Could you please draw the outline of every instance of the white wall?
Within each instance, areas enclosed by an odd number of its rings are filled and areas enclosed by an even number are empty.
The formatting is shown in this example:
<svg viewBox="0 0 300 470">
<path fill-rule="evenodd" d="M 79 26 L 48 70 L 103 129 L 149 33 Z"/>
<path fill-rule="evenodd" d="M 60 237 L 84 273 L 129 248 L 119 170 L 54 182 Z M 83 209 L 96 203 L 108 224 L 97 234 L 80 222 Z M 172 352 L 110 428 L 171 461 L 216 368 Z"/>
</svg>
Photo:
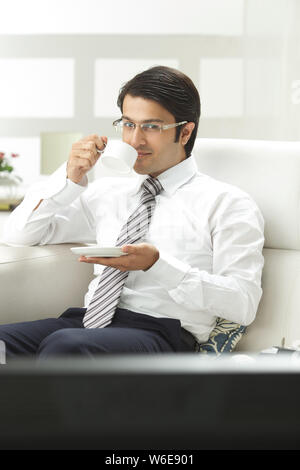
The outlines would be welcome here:
<svg viewBox="0 0 300 470">
<path fill-rule="evenodd" d="M 187 0 L 183 3 L 175 0 L 152 0 L 148 2 L 139 0 L 132 0 L 128 1 L 120 0 L 109 1 L 97 0 L 9 0 L 9 2 L 3 1 L 3 8 L 1 12 L 1 34 L 139 34 L 202 34 L 239 35 L 243 33 L 243 14 L 244 0 Z"/>
<path fill-rule="evenodd" d="M 0 151 L 11 141 L 12 152 L 26 141 L 25 156 L 31 144 L 36 159 L 37 140 L 42 132 L 80 132 L 114 136 L 112 121 L 119 116 L 116 102 L 118 91 L 124 81 L 153 64 L 164 64 L 179 68 L 193 79 L 200 92 L 202 104 L 202 115 L 198 136 L 282 140 L 298 140 L 300 136 L 300 47 L 298 28 L 300 21 L 300 2 L 296 0 L 188 0 L 182 2 L 171 0 L 153 0 L 148 3 L 138 0 L 109 2 L 98 0 L 0 0 L 1 21 L 0 42 Z"/>
</svg>

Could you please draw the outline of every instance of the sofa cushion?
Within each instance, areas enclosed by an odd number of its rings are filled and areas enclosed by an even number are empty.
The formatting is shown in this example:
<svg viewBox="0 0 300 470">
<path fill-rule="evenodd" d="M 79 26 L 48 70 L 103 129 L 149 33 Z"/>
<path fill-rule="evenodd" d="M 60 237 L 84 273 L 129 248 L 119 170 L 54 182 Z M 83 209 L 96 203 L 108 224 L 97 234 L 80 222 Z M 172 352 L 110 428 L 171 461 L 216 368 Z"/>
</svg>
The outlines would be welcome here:
<svg viewBox="0 0 300 470">
<path fill-rule="evenodd" d="M 207 342 L 196 345 L 196 351 L 202 353 L 212 353 L 218 355 L 225 352 L 232 352 L 235 347 L 245 331 L 247 327 L 219 318 L 218 319 L 215 327 L 211 333 Z"/>
<path fill-rule="evenodd" d="M 28 321 L 52 317 L 56 317 L 69 307 L 82 307 L 89 282 L 94 278 L 93 271 L 93 265 L 78 262 L 77 257 L 71 252 L 70 247 L 79 245 L 71 244 L 15 247 L 0 245 L 1 306 L 0 311 L 0 324 Z"/>
</svg>

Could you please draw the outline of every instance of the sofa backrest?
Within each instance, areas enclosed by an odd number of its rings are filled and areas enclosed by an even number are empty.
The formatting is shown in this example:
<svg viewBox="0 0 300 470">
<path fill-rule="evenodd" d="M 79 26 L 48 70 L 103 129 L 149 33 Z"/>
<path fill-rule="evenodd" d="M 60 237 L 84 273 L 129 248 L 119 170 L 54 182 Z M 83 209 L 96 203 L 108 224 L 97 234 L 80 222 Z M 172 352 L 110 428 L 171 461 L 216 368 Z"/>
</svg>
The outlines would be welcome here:
<svg viewBox="0 0 300 470">
<path fill-rule="evenodd" d="M 300 338 L 300 215 L 299 211 L 300 195 L 300 142 L 263 141 L 226 139 L 206 139 L 198 138 L 195 143 L 194 154 L 200 171 L 215 178 L 239 187 L 250 195 L 256 202 L 264 217 L 265 223 L 265 244 L 264 251 L 265 263 L 262 280 L 263 294 L 254 323 L 247 328 L 247 332 L 237 348 L 241 350 L 256 351 L 284 343 L 289 347 L 295 340 Z"/>
<path fill-rule="evenodd" d="M 239 187 L 252 196 L 261 210 L 265 220 L 265 248 L 300 249 L 300 215 L 299 211 L 300 171 L 300 142 L 287 142 L 223 139 L 197 139 L 194 148 L 194 154 L 199 167 L 200 171 L 221 180 Z"/>
</svg>

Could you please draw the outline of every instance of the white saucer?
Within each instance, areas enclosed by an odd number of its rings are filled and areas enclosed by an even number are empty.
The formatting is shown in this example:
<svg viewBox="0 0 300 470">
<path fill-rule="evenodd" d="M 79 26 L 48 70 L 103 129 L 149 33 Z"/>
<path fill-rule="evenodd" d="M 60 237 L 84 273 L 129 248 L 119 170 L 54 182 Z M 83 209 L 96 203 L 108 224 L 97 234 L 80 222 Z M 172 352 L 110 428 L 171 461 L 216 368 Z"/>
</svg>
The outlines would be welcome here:
<svg viewBox="0 0 300 470">
<path fill-rule="evenodd" d="M 95 246 L 90 246 L 74 247 L 70 248 L 73 253 L 77 255 L 83 255 L 89 257 L 117 257 L 125 255 L 127 255 L 127 253 L 122 252 L 121 248 L 119 247 L 102 247 L 98 245 L 93 245 Z"/>
</svg>

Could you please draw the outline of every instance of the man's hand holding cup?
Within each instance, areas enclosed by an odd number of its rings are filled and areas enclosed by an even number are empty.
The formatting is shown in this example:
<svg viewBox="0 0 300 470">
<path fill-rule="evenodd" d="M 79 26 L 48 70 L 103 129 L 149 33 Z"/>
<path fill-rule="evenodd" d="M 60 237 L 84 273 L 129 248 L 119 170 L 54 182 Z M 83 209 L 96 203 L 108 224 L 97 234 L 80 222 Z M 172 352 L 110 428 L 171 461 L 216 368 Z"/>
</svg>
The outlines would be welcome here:
<svg viewBox="0 0 300 470">
<path fill-rule="evenodd" d="M 107 137 L 100 137 L 95 134 L 84 137 L 84 138 L 73 144 L 69 157 L 67 165 L 67 177 L 75 183 L 80 183 L 85 174 L 92 169 L 98 160 L 101 155 L 101 152 L 105 149 L 107 142 Z"/>
</svg>

